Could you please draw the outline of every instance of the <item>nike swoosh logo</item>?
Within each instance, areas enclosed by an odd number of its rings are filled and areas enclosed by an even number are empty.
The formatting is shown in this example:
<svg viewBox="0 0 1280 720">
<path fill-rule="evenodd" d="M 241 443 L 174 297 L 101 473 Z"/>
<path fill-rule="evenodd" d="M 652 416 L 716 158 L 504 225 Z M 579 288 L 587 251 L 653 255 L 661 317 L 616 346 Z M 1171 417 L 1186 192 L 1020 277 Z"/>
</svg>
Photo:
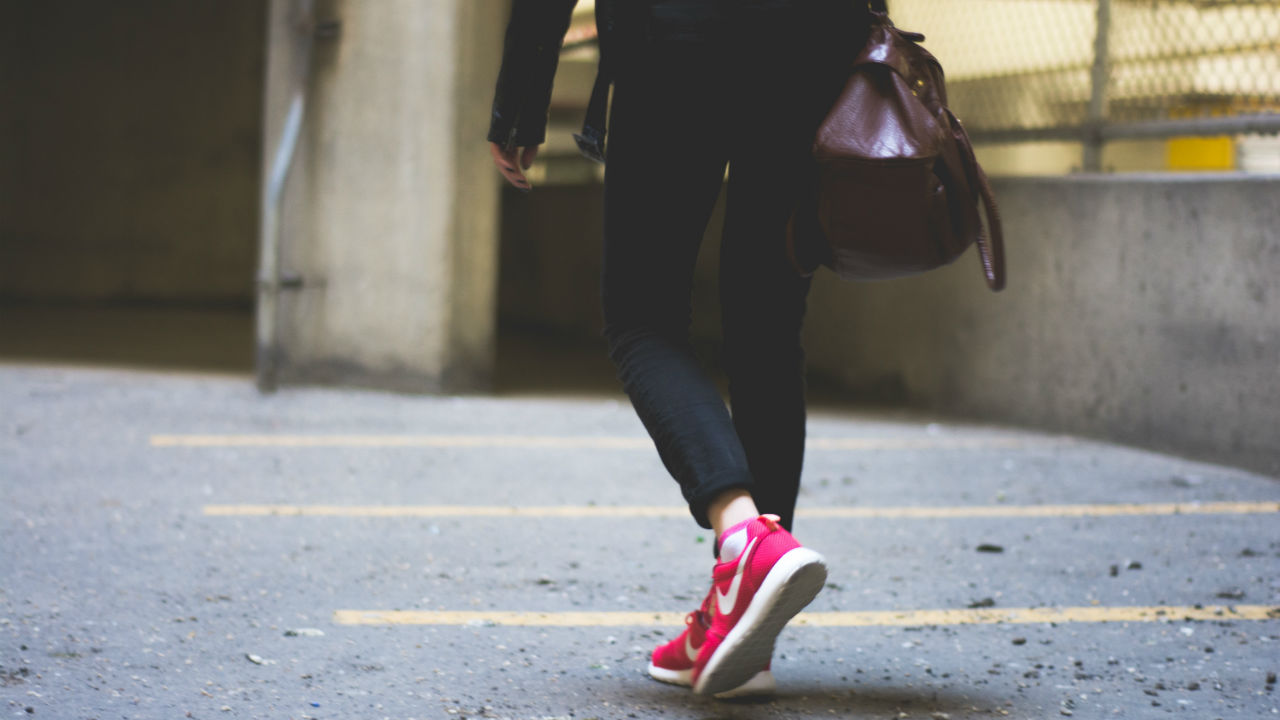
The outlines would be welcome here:
<svg viewBox="0 0 1280 720">
<path fill-rule="evenodd" d="M 685 649 L 686 656 L 690 662 L 696 662 L 698 655 L 698 650 L 694 648 L 691 644 L 690 638 L 686 634 Z"/>
<path fill-rule="evenodd" d="M 736 604 L 747 559 L 759 538 L 754 538 L 741 555 L 733 578 L 730 585 L 728 593 L 722 594 L 717 588 L 717 610 L 722 615 L 728 615 L 732 613 Z"/>
</svg>

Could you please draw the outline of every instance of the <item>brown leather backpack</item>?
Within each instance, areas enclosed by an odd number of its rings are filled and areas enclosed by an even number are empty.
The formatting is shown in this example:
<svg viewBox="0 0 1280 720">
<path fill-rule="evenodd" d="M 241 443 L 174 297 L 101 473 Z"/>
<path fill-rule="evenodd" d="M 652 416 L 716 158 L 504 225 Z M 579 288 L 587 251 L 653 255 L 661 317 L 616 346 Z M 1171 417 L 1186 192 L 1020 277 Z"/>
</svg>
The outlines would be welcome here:
<svg viewBox="0 0 1280 720">
<path fill-rule="evenodd" d="M 916 274 L 949 264 L 976 242 L 988 286 L 996 292 L 1005 285 L 1002 226 L 987 178 L 976 160 L 968 136 L 956 117 L 948 110 L 943 71 L 937 60 L 920 45 L 923 35 L 897 29 L 884 12 L 874 12 L 869 41 L 855 61 L 844 90 L 818 130 L 812 151 L 819 168 L 816 191 L 793 217 L 788 234 L 788 250 L 798 270 L 807 275 L 824 263 L 845 280 L 885 279 Z M 982 202 L 991 231 L 988 239 L 977 207 Z"/>
</svg>

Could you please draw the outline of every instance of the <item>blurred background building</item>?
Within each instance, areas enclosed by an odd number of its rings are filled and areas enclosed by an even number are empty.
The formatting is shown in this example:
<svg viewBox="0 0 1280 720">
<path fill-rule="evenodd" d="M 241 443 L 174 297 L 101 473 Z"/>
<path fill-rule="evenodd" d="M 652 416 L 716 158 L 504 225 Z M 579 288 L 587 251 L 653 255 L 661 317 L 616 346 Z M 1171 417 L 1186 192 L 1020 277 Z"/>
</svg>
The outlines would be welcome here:
<svg viewBox="0 0 1280 720">
<path fill-rule="evenodd" d="M 506 0 L 0 0 L 0 353 L 5 359 L 115 363 L 242 373 L 265 389 L 292 383 L 331 383 L 418 392 L 615 389 L 599 341 L 600 168 L 578 157 L 569 134 L 579 126 L 595 70 L 593 3 L 581 1 L 567 40 L 553 102 L 548 145 L 531 174 L 537 190 L 526 196 L 500 186 L 483 142 L 507 9 Z M 853 287 L 817 280 L 807 329 L 811 368 L 819 390 L 858 402 L 916 407 L 1109 438 L 1280 472 L 1280 235 L 1280 0 L 895 0 L 890 7 L 899 25 L 922 32 L 947 71 L 952 106 L 979 144 L 979 156 L 997 182 L 1010 245 L 1010 290 L 989 297 L 971 257 L 925 278 Z M 715 220 L 700 262 L 695 335 L 711 361 L 716 354 Z"/>
</svg>

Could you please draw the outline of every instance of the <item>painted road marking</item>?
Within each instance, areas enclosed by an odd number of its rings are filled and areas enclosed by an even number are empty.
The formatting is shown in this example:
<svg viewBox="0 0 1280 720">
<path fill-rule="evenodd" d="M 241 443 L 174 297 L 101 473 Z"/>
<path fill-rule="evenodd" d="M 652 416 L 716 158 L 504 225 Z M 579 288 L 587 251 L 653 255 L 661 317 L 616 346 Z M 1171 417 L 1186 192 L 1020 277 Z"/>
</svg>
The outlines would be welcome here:
<svg viewBox="0 0 1280 720">
<path fill-rule="evenodd" d="M 1259 514 L 1280 513 L 1280 502 L 1252 502 L 1044 505 L 955 506 L 951 507 L 834 507 L 799 509 L 796 516 L 806 518 L 855 519 L 953 519 L 976 518 L 1044 518 Z M 203 515 L 248 517 L 277 516 L 408 518 L 432 517 L 630 518 L 686 517 L 687 508 L 676 506 L 524 506 L 412 505 L 300 505 L 278 504 L 229 504 L 203 506 Z"/>
<path fill-rule="evenodd" d="M 1280 606 L 1237 605 L 1233 606 L 1165 606 L 1022 608 L 994 609 L 944 609 L 903 611 L 813 612 L 799 614 L 790 625 L 806 627 L 883 627 L 957 625 L 1139 622 L 1172 622 L 1188 620 L 1217 621 L 1227 620 L 1254 621 L 1280 619 Z M 654 626 L 682 626 L 687 613 L 663 612 L 541 612 L 336 610 L 332 620 L 339 625 L 410 625 L 564 627 Z"/>
<path fill-rule="evenodd" d="M 159 448 L 270 448 L 487 448 L 645 450 L 653 449 L 653 441 L 645 437 L 598 436 L 474 435 L 152 435 L 149 446 Z M 1019 449 L 1076 445 L 1076 440 L 1066 437 L 1022 437 L 988 436 L 950 437 L 929 436 L 925 437 L 812 437 L 807 440 L 806 449 L 820 451 L 923 450 L 958 449 Z"/>
</svg>

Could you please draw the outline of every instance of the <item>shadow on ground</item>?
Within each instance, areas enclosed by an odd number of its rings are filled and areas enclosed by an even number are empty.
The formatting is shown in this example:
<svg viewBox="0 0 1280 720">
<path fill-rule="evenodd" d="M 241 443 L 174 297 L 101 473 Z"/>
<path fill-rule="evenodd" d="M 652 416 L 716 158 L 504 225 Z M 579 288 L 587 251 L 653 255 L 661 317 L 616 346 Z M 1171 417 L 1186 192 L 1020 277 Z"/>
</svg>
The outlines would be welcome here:
<svg viewBox="0 0 1280 720">
<path fill-rule="evenodd" d="M 913 688 L 889 685 L 840 689 L 828 686 L 789 682 L 771 697 L 718 700 L 694 696 L 688 689 L 657 684 L 635 685 L 618 694 L 625 705 L 696 709 L 701 720 L 786 716 L 899 717 L 902 712 L 915 717 L 963 717 L 970 713 L 987 715 L 1002 709 L 1012 709 L 1000 698 L 988 697 L 971 689 L 961 693 L 953 689 Z"/>
<path fill-rule="evenodd" d="M 7 302 L 0 306 L 0 360 L 24 362 L 190 372 L 207 372 L 249 376 L 253 374 L 254 321 L 251 308 L 122 304 L 47 304 Z M 602 338 L 565 336 L 539 329 L 502 324 L 497 337 L 492 394 L 502 397 L 547 395 L 568 396 L 621 396 L 622 389 Z M 812 404 L 849 407 L 860 400 L 833 384 L 810 377 L 810 397 Z M 700 348 L 700 355 L 713 357 L 715 348 Z"/>
<path fill-rule="evenodd" d="M 0 359 L 11 361 L 241 374 L 251 375 L 253 363 L 253 316 L 247 307 L 193 307 L 122 304 L 113 305 L 6 303 L 0 307 Z"/>
</svg>

